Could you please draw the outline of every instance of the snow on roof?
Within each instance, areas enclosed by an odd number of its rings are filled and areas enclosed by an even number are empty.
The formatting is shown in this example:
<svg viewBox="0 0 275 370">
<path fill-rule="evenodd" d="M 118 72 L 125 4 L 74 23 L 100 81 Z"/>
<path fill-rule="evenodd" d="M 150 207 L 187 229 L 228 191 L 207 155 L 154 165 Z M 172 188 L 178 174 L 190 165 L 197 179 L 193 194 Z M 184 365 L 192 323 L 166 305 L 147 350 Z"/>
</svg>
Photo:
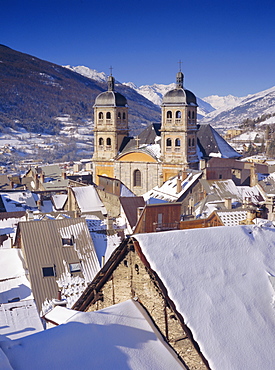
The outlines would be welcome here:
<svg viewBox="0 0 275 370">
<path fill-rule="evenodd" d="M 252 226 L 236 226 L 176 231 L 135 235 L 147 260 L 162 280 L 168 291 L 168 295 L 174 302 L 178 311 L 182 314 L 186 324 L 190 328 L 204 355 L 208 360 L 211 369 L 273 369 L 275 361 L 274 340 L 275 321 L 274 304 L 274 291 L 267 276 L 275 274 L 275 228 Z"/>
<path fill-rule="evenodd" d="M 43 331 L 43 326 L 39 316 L 37 310 L 34 300 L 32 299 L 22 301 L 9 303 L 0 305 L 0 334 L 2 341 L 5 337 L 11 339 L 16 339 L 28 336 L 28 335 Z M 1 359 L 0 362 L 0 368 L 3 369 L 1 366 Z M 5 343 L 11 343 L 10 341 Z"/>
<path fill-rule="evenodd" d="M 116 234 L 112 235 L 109 233 L 107 233 L 107 229 L 106 220 L 102 220 L 98 217 L 94 215 L 85 215 L 86 220 L 88 227 L 96 252 L 99 262 L 101 265 L 103 255 L 106 262 L 113 251 L 121 242 L 121 238 Z"/>
<path fill-rule="evenodd" d="M 67 307 L 56 306 L 49 312 L 45 315 L 45 319 L 52 322 L 57 324 L 58 325 L 65 323 L 65 322 L 73 317 L 78 311 L 66 308 Z"/>
<path fill-rule="evenodd" d="M 103 213 L 103 214 L 107 214 L 107 212 L 102 202 L 99 197 L 95 188 L 91 185 L 88 186 L 74 187 L 72 189 L 75 195 L 76 199 L 76 200 L 81 211 L 82 212 L 94 212 L 99 211 Z"/>
<path fill-rule="evenodd" d="M 148 315 L 139 303 L 130 300 L 99 311 L 86 313 L 78 312 L 66 323 L 40 333 L 9 342 L 0 342 L 0 346 L 4 352 L 13 368 L 28 369 L 71 369 L 87 369 L 92 367 L 98 369 L 131 369 L 135 370 L 146 369 L 156 369 L 160 370 L 175 369 L 183 369 L 184 367 L 153 325 Z"/>
<path fill-rule="evenodd" d="M 7 249 L 9 248 L 2 249 L 1 247 L 0 252 L 0 281 L 2 280 L 9 279 L 22 276 L 25 275 L 25 269 L 24 269 L 22 264 L 23 258 L 22 251 L 19 249 L 14 248 L 12 249 Z"/>
<path fill-rule="evenodd" d="M 182 189 L 178 194 L 177 189 L 177 182 L 178 176 L 176 176 L 170 179 L 163 183 L 160 187 L 158 186 L 155 187 L 151 190 L 147 192 L 143 195 L 145 201 L 147 201 L 151 198 L 154 198 L 166 201 L 171 202 L 178 200 L 202 174 L 202 172 L 198 171 L 200 172 L 190 172 L 185 180 L 181 181 L 181 189 Z"/>
<path fill-rule="evenodd" d="M 16 191 L 8 192 L 3 192 L 0 194 L 4 205 L 7 212 L 23 211 L 27 209 L 28 208 L 37 208 L 33 195 L 31 192 L 26 190 L 27 191 L 20 192 Z"/>
</svg>

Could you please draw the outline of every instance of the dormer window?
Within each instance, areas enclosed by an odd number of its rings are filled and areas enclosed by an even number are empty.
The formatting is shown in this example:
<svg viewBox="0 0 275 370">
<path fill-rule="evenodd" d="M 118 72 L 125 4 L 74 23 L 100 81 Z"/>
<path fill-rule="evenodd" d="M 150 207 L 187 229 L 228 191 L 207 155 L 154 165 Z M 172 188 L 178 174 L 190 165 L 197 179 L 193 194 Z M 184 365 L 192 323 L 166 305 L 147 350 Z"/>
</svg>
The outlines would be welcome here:
<svg viewBox="0 0 275 370">
<path fill-rule="evenodd" d="M 73 246 L 75 241 L 74 237 L 72 234 L 71 238 L 62 238 L 62 245 L 65 246 Z"/>
</svg>

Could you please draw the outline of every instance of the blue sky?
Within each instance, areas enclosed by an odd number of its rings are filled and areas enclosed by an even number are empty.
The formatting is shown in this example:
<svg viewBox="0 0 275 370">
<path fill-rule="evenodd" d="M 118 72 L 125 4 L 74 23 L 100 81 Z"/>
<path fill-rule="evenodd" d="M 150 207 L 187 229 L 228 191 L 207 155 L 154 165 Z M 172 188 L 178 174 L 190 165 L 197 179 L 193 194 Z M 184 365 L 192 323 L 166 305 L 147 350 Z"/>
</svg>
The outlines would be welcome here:
<svg viewBox="0 0 275 370">
<path fill-rule="evenodd" d="M 202 97 L 214 94 L 243 96 L 275 86 L 275 31 L 274 27 L 275 1 L 209 0 L 186 1 L 182 0 L 127 0 L 0 0 L 1 17 L 0 28 L 0 43 L 19 51 L 33 55 L 42 59 L 62 65 L 84 65 L 108 74 L 110 65 L 114 66 L 113 74 L 118 81 L 123 82 L 133 81 L 136 85 L 159 83 L 167 84 L 175 81 L 175 76 L 179 66 L 178 61 L 182 60 L 182 70 L 185 76 L 185 87 L 193 91 L 197 96 Z"/>
</svg>

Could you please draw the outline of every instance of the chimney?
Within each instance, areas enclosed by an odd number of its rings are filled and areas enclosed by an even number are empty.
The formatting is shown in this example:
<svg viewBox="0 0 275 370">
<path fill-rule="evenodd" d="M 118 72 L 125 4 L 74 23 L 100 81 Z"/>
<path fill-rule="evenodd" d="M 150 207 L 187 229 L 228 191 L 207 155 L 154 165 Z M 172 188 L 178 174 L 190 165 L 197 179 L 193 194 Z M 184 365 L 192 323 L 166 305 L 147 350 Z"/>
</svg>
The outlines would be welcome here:
<svg viewBox="0 0 275 370">
<path fill-rule="evenodd" d="M 247 224 L 251 224 L 253 223 L 252 221 L 256 218 L 256 214 L 255 210 L 248 210 L 247 213 Z"/>
<path fill-rule="evenodd" d="M 258 182 L 258 177 L 256 171 L 255 163 L 252 163 L 250 169 L 250 185 L 251 187 L 255 186 Z"/>
<path fill-rule="evenodd" d="M 36 172 L 34 180 L 35 185 L 35 189 L 33 190 L 38 190 L 39 188 L 39 182 L 38 175 Z"/>
<path fill-rule="evenodd" d="M 200 159 L 199 166 L 199 168 L 202 172 L 206 167 L 206 161 L 204 159 Z"/>
<path fill-rule="evenodd" d="M 182 173 L 182 181 L 183 181 L 188 177 L 188 173 L 187 170 L 183 170 Z"/>
<path fill-rule="evenodd" d="M 177 191 L 175 192 L 180 193 L 182 189 L 181 184 L 181 177 L 179 172 L 177 179 Z"/>
<path fill-rule="evenodd" d="M 162 172 L 159 176 L 159 182 L 158 186 L 161 187 L 163 183 L 163 175 Z"/>
<path fill-rule="evenodd" d="M 43 184 L 45 181 L 45 174 L 43 171 L 40 176 L 40 182 Z"/>
<path fill-rule="evenodd" d="M 228 197 L 224 199 L 224 201 L 226 209 L 232 209 L 232 199 L 229 197 Z"/>
<path fill-rule="evenodd" d="M 13 189 L 14 187 L 14 183 L 11 179 L 10 181 L 10 188 Z"/>
<path fill-rule="evenodd" d="M 113 219 L 111 217 L 107 217 L 107 230 L 113 230 Z"/>
<path fill-rule="evenodd" d="M 145 207 L 138 207 L 137 210 L 137 219 L 138 221 L 140 217 L 144 208 Z"/>
<path fill-rule="evenodd" d="M 37 201 L 37 206 L 39 211 L 41 211 L 41 208 L 42 202 L 39 198 Z"/>
<path fill-rule="evenodd" d="M 65 171 L 63 171 L 62 174 L 62 179 L 64 179 L 64 181 L 67 177 L 67 175 Z"/>
<path fill-rule="evenodd" d="M 33 211 L 29 210 L 27 210 L 26 213 L 26 221 L 30 221 L 34 220 L 34 218 Z"/>
</svg>

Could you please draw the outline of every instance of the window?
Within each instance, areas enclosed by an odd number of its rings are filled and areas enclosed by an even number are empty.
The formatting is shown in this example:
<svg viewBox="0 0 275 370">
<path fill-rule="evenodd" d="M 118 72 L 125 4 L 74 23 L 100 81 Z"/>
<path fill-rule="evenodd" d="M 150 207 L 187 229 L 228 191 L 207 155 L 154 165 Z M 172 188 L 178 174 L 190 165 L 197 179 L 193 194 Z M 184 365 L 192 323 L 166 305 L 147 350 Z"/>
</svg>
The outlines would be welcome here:
<svg viewBox="0 0 275 370">
<path fill-rule="evenodd" d="M 134 186 L 141 186 L 141 173 L 138 169 L 134 171 L 133 176 L 133 182 Z"/>
<path fill-rule="evenodd" d="M 120 118 L 121 120 L 121 113 L 119 111 L 117 116 L 119 120 Z"/>
<path fill-rule="evenodd" d="M 195 112 L 193 110 L 192 115 L 192 119 L 195 119 Z"/>
<path fill-rule="evenodd" d="M 192 112 L 188 111 L 188 116 L 189 120 L 191 117 L 191 113 Z"/>
<path fill-rule="evenodd" d="M 73 234 L 71 237 L 72 238 L 62 238 L 62 245 L 65 246 L 73 246 L 75 241 L 74 238 Z"/>
<path fill-rule="evenodd" d="M 106 119 L 111 119 L 111 114 L 112 113 L 108 112 L 106 114 Z"/>
<path fill-rule="evenodd" d="M 51 267 L 42 267 L 43 278 L 44 277 L 56 276 L 55 270 L 55 266 Z"/>
<path fill-rule="evenodd" d="M 181 111 L 176 111 L 176 118 L 179 119 L 181 118 Z"/>
<path fill-rule="evenodd" d="M 99 138 L 99 146 L 103 146 L 104 145 L 104 141 L 103 138 Z"/>
<path fill-rule="evenodd" d="M 181 143 L 180 139 L 178 138 L 176 139 L 175 140 L 175 145 L 176 147 L 180 147 Z"/>
<path fill-rule="evenodd" d="M 170 119 L 172 118 L 172 112 L 171 111 L 167 111 L 167 118 Z"/>
<path fill-rule="evenodd" d="M 98 118 L 101 120 L 103 119 L 103 112 L 99 112 Z"/>
<path fill-rule="evenodd" d="M 106 143 L 107 146 L 111 146 L 111 138 L 107 138 Z"/>
<path fill-rule="evenodd" d="M 188 141 L 188 145 L 190 148 L 191 144 L 191 139 L 189 137 Z"/>
<path fill-rule="evenodd" d="M 195 144 L 195 141 L 193 137 L 192 141 L 192 145 L 194 148 Z"/>
<path fill-rule="evenodd" d="M 169 137 L 166 141 L 166 146 L 171 147 L 172 146 L 172 142 L 170 138 Z"/>
<path fill-rule="evenodd" d="M 81 264 L 79 263 L 70 263 L 69 266 L 70 272 L 73 273 L 77 272 L 81 272 Z"/>
<path fill-rule="evenodd" d="M 126 118 L 126 115 L 124 111 L 123 113 L 123 120 L 127 119 Z"/>
</svg>

